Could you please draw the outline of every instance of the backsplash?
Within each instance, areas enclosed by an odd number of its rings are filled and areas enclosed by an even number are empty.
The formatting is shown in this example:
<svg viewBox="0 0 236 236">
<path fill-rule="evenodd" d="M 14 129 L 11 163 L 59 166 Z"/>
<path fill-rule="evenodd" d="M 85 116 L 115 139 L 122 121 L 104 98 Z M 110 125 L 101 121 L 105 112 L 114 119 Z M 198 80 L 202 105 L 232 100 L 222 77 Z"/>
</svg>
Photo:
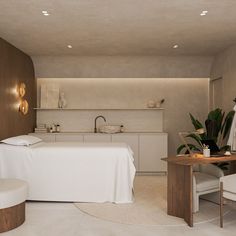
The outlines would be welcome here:
<svg viewBox="0 0 236 236">
<path fill-rule="evenodd" d="M 76 110 L 72 111 L 68 110 L 56 111 L 37 111 L 37 123 L 44 123 L 49 125 L 55 123 L 53 124 L 59 123 L 61 132 L 73 132 L 77 131 L 84 132 L 93 132 L 94 126 L 94 120 L 96 116 L 101 115 L 105 117 L 107 121 L 106 124 L 101 118 L 97 122 L 97 127 L 107 124 L 118 125 L 124 125 L 125 131 L 134 132 L 136 131 L 161 132 L 163 131 L 163 110 L 111 110 Z"/>
<path fill-rule="evenodd" d="M 189 116 L 189 111 L 202 121 L 208 112 L 208 99 L 209 79 L 205 78 L 114 78 L 41 78 L 37 79 L 38 99 L 38 107 L 40 104 L 40 88 L 41 84 L 58 84 L 60 92 L 64 92 L 67 108 L 72 108 L 89 109 L 93 108 L 96 110 L 61 110 L 57 111 L 53 110 L 37 111 L 37 123 L 45 123 L 49 124 L 56 123 L 60 124 L 61 131 L 85 131 L 83 132 L 93 131 L 94 125 L 94 120 L 97 115 L 102 115 L 106 117 L 108 124 L 123 124 L 128 132 L 140 132 L 144 131 L 149 132 L 161 132 L 163 131 L 168 133 L 168 140 L 169 154 L 175 154 L 177 147 L 180 143 L 178 132 L 192 130 L 193 128 Z M 165 102 L 161 105 L 164 110 L 152 110 L 152 108 L 145 110 L 106 110 L 106 108 L 118 109 L 121 108 L 131 109 L 138 108 L 146 108 L 149 100 L 159 101 L 165 98 Z M 98 119 L 98 127 L 104 124 L 103 120 Z"/>
</svg>

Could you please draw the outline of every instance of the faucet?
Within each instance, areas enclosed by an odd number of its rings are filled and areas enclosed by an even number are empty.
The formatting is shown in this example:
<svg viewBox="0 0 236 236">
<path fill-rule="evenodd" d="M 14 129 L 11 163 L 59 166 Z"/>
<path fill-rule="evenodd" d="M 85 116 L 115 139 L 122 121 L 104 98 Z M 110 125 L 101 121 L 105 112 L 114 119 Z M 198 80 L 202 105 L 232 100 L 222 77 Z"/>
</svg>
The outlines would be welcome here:
<svg viewBox="0 0 236 236">
<path fill-rule="evenodd" d="M 106 118 L 104 116 L 100 115 L 96 117 L 94 123 L 94 133 L 97 133 L 97 123 L 96 125 L 97 122 L 98 117 L 99 118 L 103 118 L 103 119 L 106 123 Z"/>
</svg>

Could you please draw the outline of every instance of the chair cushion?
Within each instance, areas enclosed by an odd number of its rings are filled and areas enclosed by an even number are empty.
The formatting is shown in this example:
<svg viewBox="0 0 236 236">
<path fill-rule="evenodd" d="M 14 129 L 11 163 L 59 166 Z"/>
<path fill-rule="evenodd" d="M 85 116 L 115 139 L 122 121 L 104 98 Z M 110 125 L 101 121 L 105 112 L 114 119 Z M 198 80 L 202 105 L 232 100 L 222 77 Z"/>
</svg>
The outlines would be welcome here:
<svg viewBox="0 0 236 236">
<path fill-rule="evenodd" d="M 223 197 L 233 201 L 236 201 L 236 193 L 234 193 L 227 191 L 223 191 Z"/>
<path fill-rule="evenodd" d="M 196 188 L 197 192 L 202 192 L 217 188 L 219 188 L 219 178 L 215 177 L 216 176 L 209 175 L 205 173 L 199 172 L 194 172 L 194 173 L 196 180 Z"/>
<path fill-rule="evenodd" d="M 223 188 L 224 190 L 229 192 L 236 193 L 236 174 L 232 174 L 230 175 L 224 176 L 220 178 L 220 181 L 223 182 Z"/>
<path fill-rule="evenodd" d="M 193 171 L 195 172 L 199 172 L 200 170 L 200 165 L 198 164 L 194 164 L 193 167 Z"/>
<path fill-rule="evenodd" d="M 28 187 L 26 182 L 22 180 L 16 179 L 0 179 L 0 209 L 2 209 L 14 206 L 19 204 L 25 201 L 27 197 L 28 191 Z"/>
</svg>

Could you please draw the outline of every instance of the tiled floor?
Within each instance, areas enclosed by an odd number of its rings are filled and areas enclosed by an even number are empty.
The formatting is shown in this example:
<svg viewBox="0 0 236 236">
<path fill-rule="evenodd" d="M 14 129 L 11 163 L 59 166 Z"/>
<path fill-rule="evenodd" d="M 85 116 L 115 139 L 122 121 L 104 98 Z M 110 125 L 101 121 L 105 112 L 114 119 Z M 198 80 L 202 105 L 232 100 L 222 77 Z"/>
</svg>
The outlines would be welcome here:
<svg viewBox="0 0 236 236">
<path fill-rule="evenodd" d="M 198 224 L 191 228 L 187 226 L 142 226 L 118 224 L 102 220 L 88 215 L 82 212 L 71 203 L 51 203 L 29 202 L 26 206 L 26 222 L 18 228 L 8 232 L 0 234 L 3 236 L 73 236 L 77 235 L 82 236 L 138 236 L 154 236 L 161 235 L 165 236 L 169 235 L 180 236 L 217 236 L 221 235 L 234 236 L 236 235 L 236 211 L 232 211 L 225 216 L 225 225 L 224 229 L 219 228 L 218 220 L 206 223 Z"/>
</svg>

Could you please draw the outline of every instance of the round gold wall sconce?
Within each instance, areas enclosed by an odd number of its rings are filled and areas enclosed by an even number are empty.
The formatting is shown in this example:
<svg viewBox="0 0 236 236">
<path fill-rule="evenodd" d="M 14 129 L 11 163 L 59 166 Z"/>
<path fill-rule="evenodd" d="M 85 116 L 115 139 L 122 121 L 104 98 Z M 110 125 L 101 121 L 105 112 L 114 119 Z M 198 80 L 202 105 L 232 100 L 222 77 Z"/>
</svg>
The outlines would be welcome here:
<svg viewBox="0 0 236 236">
<path fill-rule="evenodd" d="M 24 96 L 26 92 L 26 85 L 23 83 L 21 83 L 19 87 L 19 95 L 21 98 L 24 97 Z"/>
<path fill-rule="evenodd" d="M 22 100 L 20 103 L 19 107 L 19 111 L 24 115 L 26 115 L 28 112 L 29 106 L 27 100 Z"/>
</svg>

